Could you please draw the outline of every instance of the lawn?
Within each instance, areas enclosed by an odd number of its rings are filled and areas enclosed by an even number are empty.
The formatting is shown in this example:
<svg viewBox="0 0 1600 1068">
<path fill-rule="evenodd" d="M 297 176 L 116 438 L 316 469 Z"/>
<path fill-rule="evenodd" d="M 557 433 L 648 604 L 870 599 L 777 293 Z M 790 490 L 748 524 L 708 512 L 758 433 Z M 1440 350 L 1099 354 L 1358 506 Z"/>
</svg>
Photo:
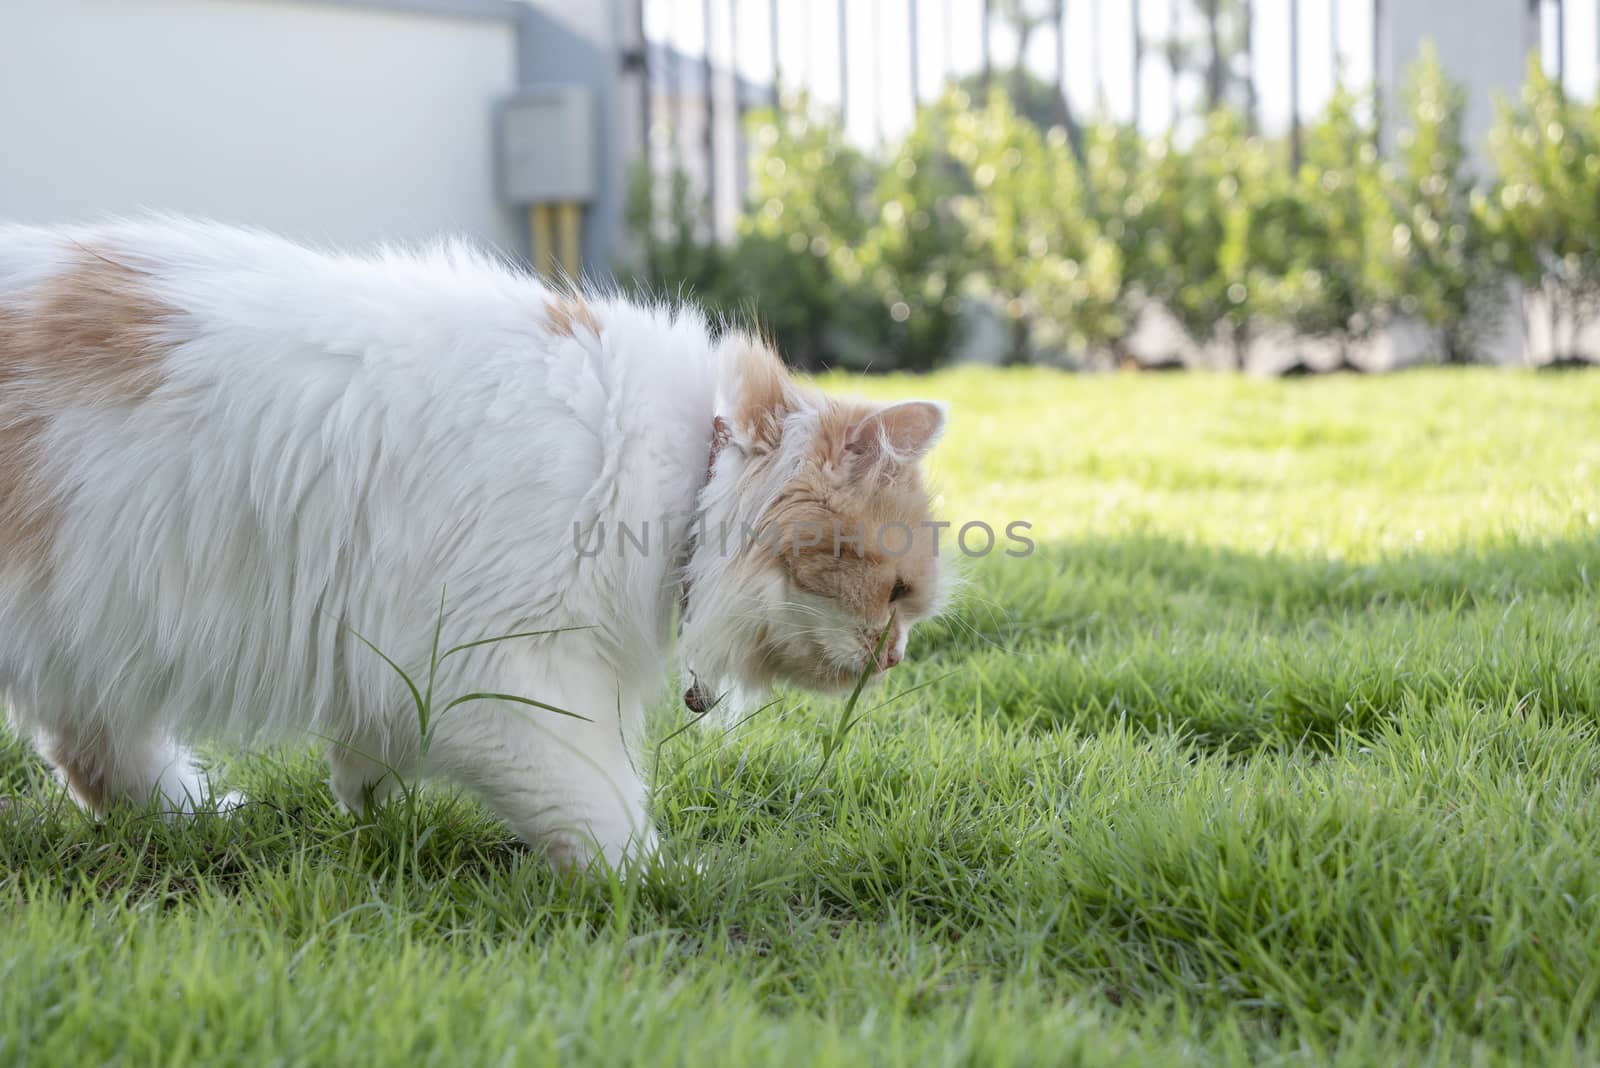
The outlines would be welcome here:
<svg viewBox="0 0 1600 1068">
<path fill-rule="evenodd" d="M 558 879 L 467 799 L 431 795 L 420 833 L 398 808 L 365 825 L 337 812 L 309 750 L 223 756 L 254 802 L 235 816 L 175 826 L 136 812 L 96 825 L 63 804 L 40 764 L 14 741 L 0 752 L 0 1062 L 46 1064 L 627 1064 L 1036 1064 L 1290 1062 L 1592 1063 L 1600 1059 L 1600 611 L 1600 375 L 1477 371 L 1271 382 L 1228 377 L 1085 377 L 961 370 L 926 379 L 830 380 L 829 386 L 947 399 L 953 422 L 935 465 L 949 519 L 1033 523 L 1034 556 L 972 560 L 954 612 L 921 631 L 888 690 L 825 762 L 840 706 L 799 696 L 736 730 L 683 732 L 640 756 L 658 769 L 657 817 L 678 865 L 636 885 Z M 654 737 L 666 738 L 684 715 L 664 693 Z"/>
</svg>

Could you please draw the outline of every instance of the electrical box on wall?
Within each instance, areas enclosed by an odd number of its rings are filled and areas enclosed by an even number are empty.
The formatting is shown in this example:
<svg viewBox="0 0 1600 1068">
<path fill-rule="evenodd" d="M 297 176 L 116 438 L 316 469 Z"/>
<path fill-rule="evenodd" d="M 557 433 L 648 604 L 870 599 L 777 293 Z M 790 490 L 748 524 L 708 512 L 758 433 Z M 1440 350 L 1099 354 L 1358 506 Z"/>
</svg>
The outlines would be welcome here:
<svg viewBox="0 0 1600 1068">
<path fill-rule="evenodd" d="M 597 121 L 594 94 L 584 86 L 552 86 L 526 88 L 505 99 L 500 106 L 499 125 L 501 194 L 507 201 L 519 205 L 588 203 L 594 199 L 597 182 Z"/>
</svg>

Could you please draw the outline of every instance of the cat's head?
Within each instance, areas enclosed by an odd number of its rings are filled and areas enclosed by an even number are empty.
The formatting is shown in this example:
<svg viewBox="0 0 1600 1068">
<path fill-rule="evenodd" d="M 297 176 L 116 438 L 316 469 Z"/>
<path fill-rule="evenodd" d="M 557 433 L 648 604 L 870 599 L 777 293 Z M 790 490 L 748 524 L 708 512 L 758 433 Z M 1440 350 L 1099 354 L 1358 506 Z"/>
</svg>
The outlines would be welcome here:
<svg viewBox="0 0 1600 1068">
<path fill-rule="evenodd" d="M 689 600 L 681 644 L 685 665 L 710 692 L 759 691 L 780 680 L 824 691 L 848 690 L 869 666 L 879 676 L 903 660 L 911 627 L 941 610 L 948 590 L 921 463 L 944 429 L 944 408 L 923 400 L 884 405 L 830 397 L 795 382 L 765 345 L 737 335 L 722 342 L 731 389 L 720 403 L 732 435 L 701 498 L 701 535 L 689 567 Z"/>
</svg>

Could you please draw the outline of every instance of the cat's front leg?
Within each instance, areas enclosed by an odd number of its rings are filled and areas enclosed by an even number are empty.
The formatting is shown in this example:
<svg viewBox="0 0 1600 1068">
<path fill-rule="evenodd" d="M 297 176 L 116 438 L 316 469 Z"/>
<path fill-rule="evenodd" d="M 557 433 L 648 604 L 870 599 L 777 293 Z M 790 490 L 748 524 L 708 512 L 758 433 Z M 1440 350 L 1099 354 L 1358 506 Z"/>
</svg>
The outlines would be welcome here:
<svg viewBox="0 0 1600 1068">
<path fill-rule="evenodd" d="M 353 730 L 330 741 L 328 755 L 330 788 L 342 809 L 357 815 L 369 815 L 372 808 L 383 804 L 405 785 L 416 766 L 416 740 L 403 731 L 384 732 Z"/>
<path fill-rule="evenodd" d="M 505 701 L 476 701 L 458 706 L 439 722 L 428 756 L 429 772 L 453 777 L 478 793 L 524 842 L 545 853 L 556 867 L 583 870 L 599 861 L 618 871 L 636 871 L 656 855 L 658 840 L 649 818 L 646 787 L 629 752 L 626 737 L 638 709 L 619 699 L 615 679 L 602 668 L 585 669 L 570 663 L 543 665 L 544 671 L 516 673 L 521 682 L 500 691 L 525 696 L 562 708 L 583 719 Z"/>
<path fill-rule="evenodd" d="M 157 729 L 138 720 L 107 719 L 92 723 L 74 722 L 71 716 L 59 714 L 48 719 L 30 718 L 13 709 L 13 724 L 31 733 L 38 751 L 48 760 L 76 803 L 96 817 L 103 817 L 111 807 L 120 804 L 143 805 L 154 802 L 168 816 L 189 816 L 210 807 L 221 813 L 230 813 L 244 803 L 244 795 L 236 791 L 218 793 L 189 750 L 164 737 Z"/>
</svg>

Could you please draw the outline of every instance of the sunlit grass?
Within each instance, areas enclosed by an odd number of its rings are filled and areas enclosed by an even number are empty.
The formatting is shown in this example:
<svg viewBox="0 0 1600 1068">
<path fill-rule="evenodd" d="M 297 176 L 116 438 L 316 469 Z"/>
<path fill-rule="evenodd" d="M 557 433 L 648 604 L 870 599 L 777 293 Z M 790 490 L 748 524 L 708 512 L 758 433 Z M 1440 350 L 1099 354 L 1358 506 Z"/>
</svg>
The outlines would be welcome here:
<svg viewBox="0 0 1600 1068">
<path fill-rule="evenodd" d="M 1031 520 L 1038 553 L 967 562 L 969 585 L 953 617 L 921 629 L 890 683 L 844 707 L 791 694 L 731 732 L 676 731 L 686 714 L 664 698 L 645 766 L 660 758 L 657 815 L 672 863 L 633 884 L 555 876 L 467 799 L 422 793 L 421 835 L 401 805 L 362 823 L 335 810 L 319 759 L 303 751 L 232 759 L 229 774 L 254 800 L 234 817 L 175 824 L 135 812 L 95 825 L 64 804 L 39 763 L 13 741 L 0 754 L 0 1061 L 36 1063 L 413 1063 L 1002 1064 L 1341 1061 L 1354 1064 L 1592 1061 L 1600 967 L 1600 618 L 1592 585 L 1600 578 L 1600 376 L 1446 372 L 1282 383 L 1219 377 L 1098 378 L 961 370 L 930 378 L 827 383 L 887 396 L 947 399 L 952 423 L 935 463 L 949 519 Z"/>
<path fill-rule="evenodd" d="M 886 398 L 920 395 L 950 404 L 949 431 L 931 462 L 952 519 L 1031 519 L 1040 538 L 1053 542 L 1155 535 L 1257 553 L 1271 550 L 1363 561 L 1407 550 L 1501 544 L 1516 539 L 1589 536 L 1600 531 L 1600 432 L 1600 390 L 1585 375 L 1433 370 L 1380 377 L 1347 376 L 1283 381 L 1219 375 L 1064 378 L 1040 369 L 998 375 L 973 367 L 929 378 L 829 379 L 828 386 Z"/>
</svg>

